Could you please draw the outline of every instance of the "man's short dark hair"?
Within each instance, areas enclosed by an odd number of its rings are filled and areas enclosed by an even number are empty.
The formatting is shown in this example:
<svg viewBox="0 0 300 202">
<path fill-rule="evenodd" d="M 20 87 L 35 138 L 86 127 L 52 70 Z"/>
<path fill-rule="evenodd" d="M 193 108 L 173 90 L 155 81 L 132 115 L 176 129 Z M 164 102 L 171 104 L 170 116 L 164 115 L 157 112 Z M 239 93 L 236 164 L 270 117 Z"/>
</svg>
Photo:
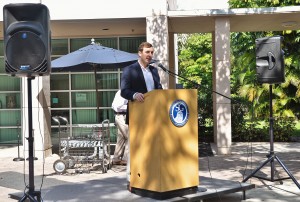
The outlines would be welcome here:
<svg viewBox="0 0 300 202">
<path fill-rule="evenodd" d="M 138 50 L 139 51 L 141 51 L 142 53 L 143 49 L 144 48 L 149 48 L 153 47 L 151 43 L 147 42 L 143 42 L 139 45 Z"/>
</svg>

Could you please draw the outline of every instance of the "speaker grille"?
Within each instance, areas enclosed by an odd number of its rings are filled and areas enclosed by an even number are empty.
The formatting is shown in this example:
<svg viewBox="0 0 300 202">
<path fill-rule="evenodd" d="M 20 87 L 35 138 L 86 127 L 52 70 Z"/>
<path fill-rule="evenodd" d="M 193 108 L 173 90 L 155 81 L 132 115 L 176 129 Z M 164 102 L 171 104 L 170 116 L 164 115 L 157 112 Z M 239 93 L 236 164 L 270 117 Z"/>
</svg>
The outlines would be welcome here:
<svg viewBox="0 0 300 202">
<path fill-rule="evenodd" d="M 46 53 L 46 48 L 43 42 L 37 34 L 30 31 L 19 31 L 12 35 L 9 39 L 6 46 L 6 72 L 10 73 L 14 72 L 24 74 L 31 74 L 32 72 L 36 72 L 36 70 L 41 70 L 41 73 L 47 71 L 47 64 L 45 69 Z"/>
</svg>

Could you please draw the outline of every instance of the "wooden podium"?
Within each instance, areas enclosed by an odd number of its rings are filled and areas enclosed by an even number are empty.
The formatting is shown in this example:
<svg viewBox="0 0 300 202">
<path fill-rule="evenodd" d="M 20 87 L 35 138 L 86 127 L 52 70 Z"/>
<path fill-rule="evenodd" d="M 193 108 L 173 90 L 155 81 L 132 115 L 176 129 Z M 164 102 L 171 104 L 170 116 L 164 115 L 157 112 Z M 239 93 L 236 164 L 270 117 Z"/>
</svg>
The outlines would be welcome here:
<svg viewBox="0 0 300 202">
<path fill-rule="evenodd" d="M 199 184 L 198 153 L 198 128 L 197 105 L 197 90 L 176 89 L 172 90 L 155 90 L 145 94 L 145 100 L 143 103 L 137 102 L 129 102 L 130 115 L 129 119 L 130 141 L 130 168 L 131 172 L 130 179 L 130 188 L 131 192 L 144 196 L 159 199 L 164 199 L 196 192 Z"/>
</svg>

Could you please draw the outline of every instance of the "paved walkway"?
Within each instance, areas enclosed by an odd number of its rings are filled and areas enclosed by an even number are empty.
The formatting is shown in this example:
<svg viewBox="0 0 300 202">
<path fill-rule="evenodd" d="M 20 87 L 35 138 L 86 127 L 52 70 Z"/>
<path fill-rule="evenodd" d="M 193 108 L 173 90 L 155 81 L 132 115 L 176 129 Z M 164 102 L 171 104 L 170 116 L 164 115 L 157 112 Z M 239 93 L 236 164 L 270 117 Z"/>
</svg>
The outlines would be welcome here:
<svg viewBox="0 0 300 202">
<path fill-rule="evenodd" d="M 149 198 L 145 198 L 132 194 L 126 190 L 126 179 L 125 166 L 114 166 L 104 174 L 96 170 L 89 173 L 76 174 L 73 170 L 69 169 L 67 174 L 61 175 L 54 174 L 53 166 L 53 162 L 60 157 L 54 154 L 44 160 L 40 158 L 34 162 L 35 190 L 39 190 L 42 185 L 41 194 L 43 201 L 53 201 L 57 202 L 64 201 L 68 202 L 97 201 L 155 201 Z M 202 178 L 209 179 L 229 180 L 234 182 L 239 183 L 243 180 L 243 175 L 247 178 L 251 171 L 261 165 L 261 161 L 266 161 L 270 146 L 269 143 L 234 143 L 232 149 L 232 155 L 222 156 L 215 155 L 211 156 L 202 155 L 199 159 L 199 174 Z M 25 188 L 28 183 L 28 176 L 22 173 L 28 173 L 28 161 L 14 162 L 13 158 L 17 157 L 17 147 L 12 147 L 8 148 L 0 147 L 0 159 L 2 163 L 0 167 L 0 202 L 8 202 L 17 200 L 9 198 L 10 195 L 17 195 L 22 196 Z M 251 177 L 246 183 L 256 184 L 256 188 L 246 192 L 246 202 L 300 202 L 300 191 L 292 180 L 283 180 L 281 185 L 279 181 L 271 182 Z M 275 153 L 298 181 L 300 184 L 300 143 L 275 143 L 274 146 Z M 222 195 L 215 195 L 218 197 L 202 200 L 206 202 L 235 202 L 242 201 L 242 193 L 237 193 Z M 269 176 L 270 172 L 270 166 L 268 164 L 261 169 L 256 173 L 262 176 Z M 275 161 L 278 174 L 282 177 L 287 176 L 285 171 Z M 211 149 L 214 151 L 213 143 Z"/>
</svg>

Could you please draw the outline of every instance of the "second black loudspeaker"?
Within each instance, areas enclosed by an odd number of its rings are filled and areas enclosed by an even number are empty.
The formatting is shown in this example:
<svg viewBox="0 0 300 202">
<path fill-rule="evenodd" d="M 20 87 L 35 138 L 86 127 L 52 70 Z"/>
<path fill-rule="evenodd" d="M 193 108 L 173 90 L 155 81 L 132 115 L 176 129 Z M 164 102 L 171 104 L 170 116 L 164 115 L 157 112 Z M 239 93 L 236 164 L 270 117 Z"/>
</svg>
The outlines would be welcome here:
<svg viewBox="0 0 300 202">
<path fill-rule="evenodd" d="M 280 36 L 275 36 L 273 37 L 267 37 L 256 39 L 255 44 L 256 42 L 256 68 L 257 78 L 259 83 L 266 83 L 273 84 L 280 83 L 284 82 L 285 78 L 284 73 L 284 53 L 281 47 L 282 42 L 284 37 Z"/>
</svg>

